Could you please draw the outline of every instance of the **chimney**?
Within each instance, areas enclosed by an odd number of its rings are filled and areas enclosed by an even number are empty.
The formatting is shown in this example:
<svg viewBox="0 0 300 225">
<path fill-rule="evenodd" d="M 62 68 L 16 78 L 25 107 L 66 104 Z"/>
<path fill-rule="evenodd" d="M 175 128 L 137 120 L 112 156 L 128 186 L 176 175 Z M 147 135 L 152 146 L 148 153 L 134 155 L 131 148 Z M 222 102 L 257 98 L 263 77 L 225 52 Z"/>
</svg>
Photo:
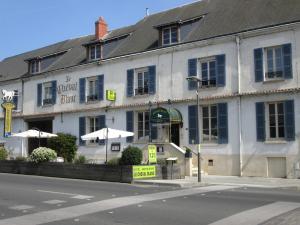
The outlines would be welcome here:
<svg viewBox="0 0 300 225">
<path fill-rule="evenodd" d="M 101 39 L 106 35 L 108 31 L 108 27 L 106 22 L 105 22 L 103 17 L 100 17 L 95 23 L 95 37 L 97 40 Z"/>
</svg>

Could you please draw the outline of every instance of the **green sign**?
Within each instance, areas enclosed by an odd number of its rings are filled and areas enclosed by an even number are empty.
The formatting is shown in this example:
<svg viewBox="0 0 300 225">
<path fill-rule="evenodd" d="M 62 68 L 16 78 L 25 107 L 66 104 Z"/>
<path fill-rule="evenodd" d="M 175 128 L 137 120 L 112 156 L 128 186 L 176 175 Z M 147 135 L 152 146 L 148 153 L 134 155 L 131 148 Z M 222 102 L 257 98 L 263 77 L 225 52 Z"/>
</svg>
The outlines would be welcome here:
<svg viewBox="0 0 300 225">
<path fill-rule="evenodd" d="M 157 150 L 155 145 L 148 145 L 148 155 L 149 163 L 155 163 L 156 165 L 157 161 Z"/>
<path fill-rule="evenodd" d="M 116 92 L 113 90 L 106 90 L 106 99 L 109 101 L 116 101 Z"/>
<path fill-rule="evenodd" d="M 151 123 L 169 123 L 170 121 L 169 113 L 166 109 L 162 108 L 158 107 L 160 108 L 158 108 L 151 110 L 151 114 L 150 119 L 151 119 Z"/>
<path fill-rule="evenodd" d="M 138 179 L 147 178 L 156 177 L 156 166 L 133 166 L 133 179 Z"/>
</svg>

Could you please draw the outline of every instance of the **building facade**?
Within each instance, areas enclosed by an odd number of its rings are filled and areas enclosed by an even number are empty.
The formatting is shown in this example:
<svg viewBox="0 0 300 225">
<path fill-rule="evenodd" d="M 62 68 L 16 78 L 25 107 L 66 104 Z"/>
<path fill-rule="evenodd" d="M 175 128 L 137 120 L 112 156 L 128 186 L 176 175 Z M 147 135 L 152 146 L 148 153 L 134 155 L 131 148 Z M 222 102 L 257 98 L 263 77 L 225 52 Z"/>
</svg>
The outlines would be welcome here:
<svg viewBox="0 0 300 225">
<path fill-rule="evenodd" d="M 300 47 L 300 4 L 295 0 L 257 0 L 253 1 L 237 0 L 205 0 L 148 16 L 131 26 L 108 32 L 106 22 L 101 18 L 95 23 L 95 34 L 65 41 L 43 48 L 5 59 L 0 64 L 0 81 L 2 90 L 16 90 L 14 101 L 17 106 L 13 113 L 13 133 L 36 127 L 44 131 L 69 133 L 78 137 L 79 154 L 83 154 L 97 162 L 103 162 L 105 155 L 105 146 L 102 140 L 86 142 L 80 139 L 81 135 L 106 127 L 135 132 L 134 137 L 109 141 L 109 158 L 120 156 L 123 149 L 129 145 L 135 145 L 145 149 L 149 142 L 157 144 L 159 156 L 164 157 L 164 151 L 171 148 L 183 155 L 186 146 L 197 152 L 197 145 L 200 140 L 202 157 L 202 170 L 209 174 L 299 178 L 300 144 L 299 56 L 298 51 Z M 35 140 L 23 140 L 11 138 L 2 138 L 6 147 L 14 156 L 23 155 L 35 148 L 37 144 Z M 116 101 L 106 100 L 107 90 L 116 92 Z M 198 92 L 200 101 L 199 115 L 196 102 L 196 92 L 199 84 Z M 199 77 L 200 82 L 187 81 L 187 77 Z M 4 124 L 2 115 L 0 124 L 2 129 Z"/>
</svg>

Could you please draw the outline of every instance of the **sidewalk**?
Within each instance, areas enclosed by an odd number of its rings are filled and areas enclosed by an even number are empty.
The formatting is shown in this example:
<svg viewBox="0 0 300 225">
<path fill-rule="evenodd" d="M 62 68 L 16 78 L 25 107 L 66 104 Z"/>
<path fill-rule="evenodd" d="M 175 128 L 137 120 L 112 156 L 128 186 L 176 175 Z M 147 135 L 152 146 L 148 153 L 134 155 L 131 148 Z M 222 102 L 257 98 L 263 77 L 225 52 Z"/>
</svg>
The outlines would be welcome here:
<svg viewBox="0 0 300 225">
<path fill-rule="evenodd" d="M 225 176 L 203 175 L 202 178 L 202 182 L 200 183 L 197 182 L 197 177 L 186 177 L 185 179 L 167 180 L 135 180 L 133 183 L 138 184 L 168 186 L 179 187 L 183 188 L 199 186 L 203 186 L 219 184 L 225 185 L 242 186 L 260 187 L 269 188 L 289 188 L 293 187 L 300 190 L 300 179 L 292 179 L 274 178 L 252 177 Z"/>
</svg>

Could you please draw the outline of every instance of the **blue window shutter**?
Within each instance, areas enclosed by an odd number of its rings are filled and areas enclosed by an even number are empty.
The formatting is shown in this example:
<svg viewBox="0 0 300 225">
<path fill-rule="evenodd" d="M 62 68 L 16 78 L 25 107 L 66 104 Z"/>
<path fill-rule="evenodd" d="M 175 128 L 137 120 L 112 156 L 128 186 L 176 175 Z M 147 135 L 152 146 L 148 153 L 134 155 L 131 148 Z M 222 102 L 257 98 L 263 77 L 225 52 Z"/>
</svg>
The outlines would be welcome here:
<svg viewBox="0 0 300 225">
<path fill-rule="evenodd" d="M 85 141 L 81 139 L 81 136 L 86 134 L 86 121 L 85 117 L 79 117 L 79 145 L 85 145 Z"/>
<path fill-rule="evenodd" d="M 189 133 L 189 144 L 199 144 L 199 138 L 198 131 L 199 133 L 198 124 L 198 114 L 197 105 L 190 105 L 192 106 L 188 106 L 188 113 Z"/>
<path fill-rule="evenodd" d="M 51 86 L 52 94 L 52 104 L 56 104 L 56 95 L 57 85 L 57 81 L 55 80 L 56 81 L 52 81 L 52 88 Z"/>
<path fill-rule="evenodd" d="M 37 106 L 41 106 L 42 104 L 42 83 L 38 83 L 37 86 Z"/>
<path fill-rule="evenodd" d="M 149 81 L 149 94 L 155 94 L 156 92 L 156 66 L 150 66 L 148 67 Z"/>
<path fill-rule="evenodd" d="M 14 90 L 14 92 L 15 94 L 13 97 L 13 102 L 15 106 L 14 110 L 17 110 L 18 108 L 18 96 L 15 96 L 16 95 L 18 95 L 18 90 Z"/>
<path fill-rule="evenodd" d="M 219 103 L 217 107 L 218 111 L 218 122 L 217 120 L 218 126 L 218 143 L 221 144 L 227 144 L 228 142 L 228 114 L 227 103 Z"/>
<path fill-rule="evenodd" d="M 132 97 L 134 93 L 134 70 L 132 69 L 128 70 L 127 71 L 127 97 Z"/>
<path fill-rule="evenodd" d="M 97 77 L 98 83 L 97 81 L 98 94 L 98 98 L 100 101 L 104 99 L 104 75 L 100 75 Z"/>
<path fill-rule="evenodd" d="M 188 77 L 198 76 L 197 75 L 197 59 L 195 58 L 191 59 L 189 59 L 188 62 Z M 188 81 L 188 89 L 191 90 L 196 90 L 197 88 L 197 82 L 195 81 Z"/>
<path fill-rule="evenodd" d="M 80 78 L 79 81 L 79 97 L 80 103 L 85 103 L 86 99 L 85 101 L 86 96 L 85 95 L 86 79 L 84 78 Z"/>
<path fill-rule="evenodd" d="M 226 61 L 224 53 L 223 55 L 217 55 L 216 58 L 216 69 L 217 77 L 216 75 L 217 85 L 219 87 L 224 87 L 226 83 Z"/>
<path fill-rule="evenodd" d="M 102 115 L 98 116 L 98 125 L 99 129 L 102 129 L 106 127 L 106 119 L 105 115 Z M 105 144 L 105 140 L 99 140 L 98 143 L 99 145 L 103 145 Z"/>
<path fill-rule="evenodd" d="M 133 132 L 134 130 L 134 115 L 133 111 L 127 111 L 126 114 L 126 130 L 130 132 Z M 133 142 L 133 137 L 131 136 L 132 137 L 127 137 L 126 139 L 127 143 L 129 143 Z"/>
<path fill-rule="evenodd" d="M 263 80 L 263 49 L 261 48 L 257 48 L 259 49 L 254 49 L 254 64 L 255 78 L 255 82 L 262 82 Z"/>
<path fill-rule="evenodd" d="M 295 139 L 295 121 L 294 106 L 294 102 L 293 100 L 289 100 L 284 102 L 284 109 L 285 127 L 285 136 L 287 141 L 294 141 Z"/>
<path fill-rule="evenodd" d="M 260 142 L 264 142 L 265 140 L 265 103 L 263 102 L 257 102 L 256 105 L 256 125 L 257 141 Z"/>
<path fill-rule="evenodd" d="M 291 44 L 286 44 L 282 46 L 283 50 L 283 54 L 284 70 L 284 78 L 288 79 L 292 79 L 293 78 L 292 65 L 292 51 Z"/>
</svg>

